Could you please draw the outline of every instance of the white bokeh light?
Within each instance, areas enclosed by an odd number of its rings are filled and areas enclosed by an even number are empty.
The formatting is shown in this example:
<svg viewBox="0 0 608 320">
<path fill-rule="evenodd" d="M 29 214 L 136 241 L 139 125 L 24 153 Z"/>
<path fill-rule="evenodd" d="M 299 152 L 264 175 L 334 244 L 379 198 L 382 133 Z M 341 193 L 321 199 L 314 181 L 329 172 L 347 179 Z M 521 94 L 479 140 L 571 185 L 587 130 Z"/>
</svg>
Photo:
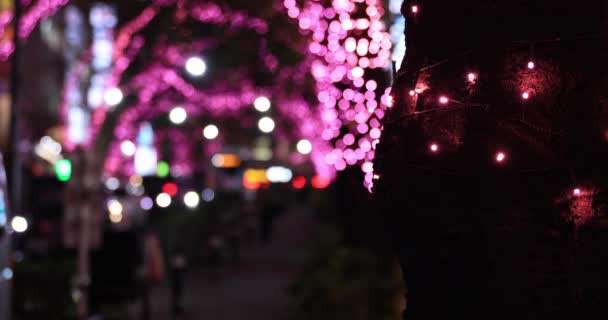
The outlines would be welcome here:
<svg viewBox="0 0 608 320">
<path fill-rule="evenodd" d="M 306 139 L 303 139 L 299 141 L 296 146 L 298 152 L 305 155 L 308 154 L 310 154 L 312 150 L 312 145 L 310 141 Z"/>
<path fill-rule="evenodd" d="M 254 102 L 254 107 L 257 111 L 261 112 L 265 112 L 269 110 L 271 107 L 271 102 L 268 98 L 264 96 L 259 96 Z"/>
<path fill-rule="evenodd" d="M 203 75 L 206 71 L 207 66 L 203 59 L 195 56 L 188 59 L 185 66 L 187 72 L 193 76 L 199 77 Z"/>
<path fill-rule="evenodd" d="M 122 91 L 118 88 L 110 88 L 105 92 L 104 97 L 104 101 L 108 106 L 112 107 L 116 106 L 121 103 L 123 99 L 123 95 Z"/>
<path fill-rule="evenodd" d="M 28 222 L 25 217 L 20 216 L 16 216 L 12 218 L 11 222 L 11 226 L 14 231 L 18 233 L 22 233 L 28 230 Z"/>
<path fill-rule="evenodd" d="M 2 270 L 2 278 L 6 280 L 8 280 L 12 279 L 14 274 L 12 269 L 8 267 L 7 267 Z"/>
<path fill-rule="evenodd" d="M 121 143 L 120 148 L 121 151 L 124 156 L 129 157 L 135 155 L 136 151 L 136 146 L 132 141 L 126 140 Z"/>
<path fill-rule="evenodd" d="M 166 208 L 170 206 L 172 201 L 171 197 L 169 194 L 165 193 L 160 193 L 156 198 L 156 203 L 159 207 L 164 208 Z"/>
<path fill-rule="evenodd" d="M 206 139 L 211 140 L 215 139 L 219 135 L 219 131 L 218 127 L 212 124 L 208 125 L 203 129 L 203 135 Z"/>
<path fill-rule="evenodd" d="M 192 191 L 185 193 L 183 200 L 185 205 L 190 208 L 195 208 L 199 205 L 200 199 L 200 198 L 197 192 Z"/>
<path fill-rule="evenodd" d="M 120 182 L 117 178 L 113 177 L 109 177 L 109 178 L 105 180 L 104 184 L 107 189 L 111 191 L 116 191 L 120 186 Z"/>
<path fill-rule="evenodd" d="M 209 202 L 213 201 L 215 197 L 215 193 L 212 189 L 208 188 L 207 188 L 202 191 L 202 197 L 205 202 Z"/>
<path fill-rule="evenodd" d="M 176 107 L 171 110 L 169 114 L 169 118 L 172 123 L 177 125 L 181 124 L 185 122 L 188 116 L 186 110 L 182 107 Z"/>
<path fill-rule="evenodd" d="M 266 172 L 267 179 L 271 182 L 276 183 L 284 183 L 288 182 L 292 179 L 293 175 L 292 171 L 288 168 L 280 166 L 272 166 L 274 167 L 269 167 Z"/>
<path fill-rule="evenodd" d="M 273 119 L 269 117 L 264 117 L 260 119 L 258 123 L 258 127 L 262 132 L 266 133 L 270 133 L 274 131 L 275 127 L 275 123 Z"/>
</svg>

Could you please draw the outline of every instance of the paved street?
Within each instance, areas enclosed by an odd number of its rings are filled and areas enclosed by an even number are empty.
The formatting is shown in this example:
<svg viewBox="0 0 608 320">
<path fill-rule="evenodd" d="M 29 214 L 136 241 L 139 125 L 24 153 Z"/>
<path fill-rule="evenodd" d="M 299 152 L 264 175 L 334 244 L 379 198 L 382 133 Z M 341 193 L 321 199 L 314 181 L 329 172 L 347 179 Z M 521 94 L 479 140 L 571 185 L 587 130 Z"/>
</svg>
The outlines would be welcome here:
<svg viewBox="0 0 608 320">
<path fill-rule="evenodd" d="M 282 320 L 287 319 L 288 297 L 285 289 L 306 261 L 306 253 L 314 234 L 314 224 L 309 213 L 302 210 L 288 213 L 277 219 L 273 242 L 268 246 L 244 247 L 242 263 L 237 266 L 228 265 L 224 270 L 221 283 L 210 283 L 206 270 L 190 270 L 185 280 L 185 314 L 176 319 L 191 320 L 189 319 L 237 320 L 246 319 L 250 320 L 265 319 Z M 165 288 L 156 289 L 153 295 L 153 320 L 173 319 L 169 312 L 169 291 Z"/>
</svg>

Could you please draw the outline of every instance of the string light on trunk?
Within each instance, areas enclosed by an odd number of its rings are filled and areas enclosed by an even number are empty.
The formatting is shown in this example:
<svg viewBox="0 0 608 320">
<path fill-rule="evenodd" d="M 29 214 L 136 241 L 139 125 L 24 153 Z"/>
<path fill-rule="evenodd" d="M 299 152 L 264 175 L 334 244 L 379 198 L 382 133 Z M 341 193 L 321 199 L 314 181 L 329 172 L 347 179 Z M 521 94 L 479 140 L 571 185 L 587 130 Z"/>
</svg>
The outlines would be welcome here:
<svg viewBox="0 0 608 320">
<path fill-rule="evenodd" d="M 507 157 L 506 153 L 499 151 L 498 153 L 497 151 L 495 158 L 496 162 L 500 164 L 505 162 Z"/>
<path fill-rule="evenodd" d="M 439 145 L 436 143 L 431 143 L 429 147 L 429 150 L 433 153 L 438 153 L 439 151 Z"/>
<path fill-rule="evenodd" d="M 531 70 L 535 68 L 536 65 L 535 64 L 533 61 L 529 61 L 527 64 L 527 68 Z"/>
</svg>

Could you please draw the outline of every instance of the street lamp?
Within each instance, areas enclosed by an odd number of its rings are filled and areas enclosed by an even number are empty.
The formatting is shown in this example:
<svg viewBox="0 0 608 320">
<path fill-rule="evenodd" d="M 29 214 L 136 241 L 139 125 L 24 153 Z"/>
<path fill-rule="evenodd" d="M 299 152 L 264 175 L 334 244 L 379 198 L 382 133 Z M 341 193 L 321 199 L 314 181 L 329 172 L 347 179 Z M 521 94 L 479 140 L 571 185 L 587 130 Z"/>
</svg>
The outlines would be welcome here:
<svg viewBox="0 0 608 320">
<path fill-rule="evenodd" d="M 312 150 L 312 145 L 310 141 L 306 139 L 303 139 L 299 141 L 296 146 L 298 152 L 305 155 L 310 154 Z"/>
<path fill-rule="evenodd" d="M 170 206 L 172 201 L 171 197 L 169 194 L 165 193 L 160 193 L 156 198 L 156 203 L 159 207 L 164 208 L 166 208 Z"/>
<path fill-rule="evenodd" d="M 219 131 L 218 127 L 212 124 L 208 125 L 203 129 L 203 135 L 206 139 L 211 140 L 215 139 L 219 135 Z"/>
<path fill-rule="evenodd" d="M 202 76 L 206 71 L 206 64 L 202 58 L 195 56 L 194 57 L 190 57 L 186 62 L 185 68 L 188 73 L 193 76 L 198 77 Z"/>
<path fill-rule="evenodd" d="M 261 112 L 265 112 L 269 110 L 271 107 L 271 102 L 268 98 L 264 96 L 259 96 L 254 102 L 254 107 L 257 111 Z"/>
<path fill-rule="evenodd" d="M 260 119 L 258 123 L 258 127 L 260 130 L 261 131 L 265 133 L 270 133 L 274 131 L 275 127 L 275 123 L 273 119 L 269 117 L 264 117 Z"/>
<path fill-rule="evenodd" d="M 132 141 L 126 140 L 121 143 L 120 148 L 121 151 L 124 156 L 129 157 L 133 156 L 136 152 L 136 148 L 137 149 L 135 145 Z"/>
<path fill-rule="evenodd" d="M 123 99 L 123 95 L 122 91 L 118 88 L 114 87 L 116 88 L 111 88 L 106 91 L 104 95 L 104 101 L 108 106 L 112 107 L 116 106 L 121 103 Z"/>
<path fill-rule="evenodd" d="M 178 125 L 184 123 L 187 119 L 187 114 L 186 110 L 182 107 L 175 107 L 170 111 L 169 116 L 169 120 L 174 124 Z"/>
<path fill-rule="evenodd" d="M 200 198 L 197 192 L 191 191 L 187 193 L 184 196 L 183 200 L 185 205 L 189 208 L 195 208 L 199 205 L 200 199 Z"/>
<path fill-rule="evenodd" d="M 11 222 L 11 226 L 14 231 L 18 233 L 22 233 L 28 230 L 28 222 L 24 217 L 20 216 L 16 216 L 12 218 Z"/>
</svg>

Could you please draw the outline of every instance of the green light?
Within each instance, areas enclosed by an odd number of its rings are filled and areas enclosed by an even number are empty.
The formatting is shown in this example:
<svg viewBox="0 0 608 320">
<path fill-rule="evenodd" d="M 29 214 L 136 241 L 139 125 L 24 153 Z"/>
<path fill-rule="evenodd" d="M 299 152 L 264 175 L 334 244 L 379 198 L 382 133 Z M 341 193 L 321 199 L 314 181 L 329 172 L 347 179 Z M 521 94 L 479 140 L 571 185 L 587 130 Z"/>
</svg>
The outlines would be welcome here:
<svg viewBox="0 0 608 320">
<path fill-rule="evenodd" d="M 70 180 L 72 173 L 72 165 L 70 161 L 71 160 L 63 159 L 58 161 L 55 165 L 54 169 L 58 180 L 64 182 L 66 182 Z"/>
<path fill-rule="evenodd" d="M 164 178 L 168 176 L 170 171 L 169 163 L 162 161 L 157 164 L 157 173 L 158 177 Z"/>
</svg>

